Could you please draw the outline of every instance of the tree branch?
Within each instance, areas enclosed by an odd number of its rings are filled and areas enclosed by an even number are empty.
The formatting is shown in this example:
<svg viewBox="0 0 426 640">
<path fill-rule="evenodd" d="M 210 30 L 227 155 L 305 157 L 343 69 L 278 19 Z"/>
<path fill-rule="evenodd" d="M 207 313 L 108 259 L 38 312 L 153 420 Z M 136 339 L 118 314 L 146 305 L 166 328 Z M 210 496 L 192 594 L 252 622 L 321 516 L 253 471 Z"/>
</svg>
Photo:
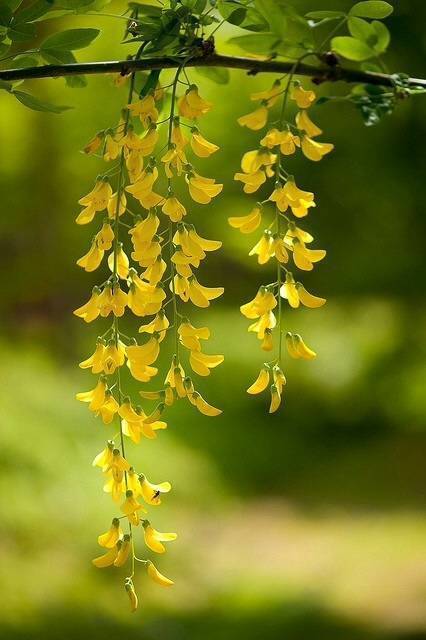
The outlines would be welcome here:
<svg viewBox="0 0 426 640">
<path fill-rule="evenodd" d="M 124 75 L 131 72 L 156 69 L 175 68 L 181 65 L 182 61 L 177 58 L 163 57 L 153 57 L 136 60 L 112 61 L 55 65 L 46 65 L 21 69 L 10 69 L 0 71 L 0 81 L 12 81 L 41 78 L 50 78 L 74 75 L 120 73 Z M 300 63 L 297 69 L 297 74 L 308 76 L 320 83 L 326 81 L 336 81 L 340 80 L 352 83 L 366 83 L 384 86 L 394 86 L 392 76 L 387 74 L 368 72 L 323 64 L 317 66 Z M 222 67 L 247 70 L 250 74 L 265 73 L 288 73 L 293 67 L 294 63 L 274 60 L 262 60 L 251 58 L 211 54 L 190 59 L 185 66 L 191 67 L 195 66 Z M 408 85 L 426 88 L 426 79 L 409 78 Z"/>
</svg>

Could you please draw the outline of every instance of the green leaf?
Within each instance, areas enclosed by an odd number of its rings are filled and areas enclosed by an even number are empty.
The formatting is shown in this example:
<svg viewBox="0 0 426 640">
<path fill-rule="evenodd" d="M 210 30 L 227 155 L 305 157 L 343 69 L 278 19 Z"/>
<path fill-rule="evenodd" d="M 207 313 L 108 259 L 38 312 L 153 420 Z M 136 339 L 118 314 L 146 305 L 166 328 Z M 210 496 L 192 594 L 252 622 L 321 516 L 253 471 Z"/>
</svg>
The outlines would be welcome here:
<svg viewBox="0 0 426 640">
<path fill-rule="evenodd" d="M 53 4 L 47 0 L 34 0 L 26 4 L 23 9 L 18 12 L 15 17 L 16 21 L 20 23 L 32 22 L 41 18 L 45 14 L 52 10 Z"/>
<path fill-rule="evenodd" d="M 30 67 L 34 67 L 38 66 L 38 62 L 37 58 L 30 56 L 20 56 L 13 60 L 12 67 L 21 69 Z"/>
<path fill-rule="evenodd" d="M 16 91 L 12 91 L 13 95 L 24 105 L 29 108 L 38 111 L 56 113 L 60 113 L 70 108 L 71 107 L 66 106 L 62 106 L 56 105 L 40 100 L 34 96 L 28 93 L 22 91 L 18 91 L 14 90 Z"/>
<path fill-rule="evenodd" d="M 41 55 L 45 61 L 49 64 L 59 65 L 66 64 L 71 64 L 76 62 L 76 58 L 71 51 L 65 51 L 52 49 L 50 50 L 41 50 Z"/>
<path fill-rule="evenodd" d="M 393 11 L 393 7 L 389 3 L 382 0 L 365 0 L 357 3 L 351 8 L 349 13 L 351 16 L 355 16 L 376 19 L 381 19 L 385 18 L 390 15 Z"/>
<path fill-rule="evenodd" d="M 361 18 L 355 17 L 350 17 L 347 22 L 348 26 L 348 30 L 353 37 L 363 41 L 372 46 L 376 43 L 377 39 L 375 30 L 370 23 L 365 20 Z"/>
<path fill-rule="evenodd" d="M 65 80 L 67 85 L 71 88 L 84 88 L 88 85 L 87 80 L 85 76 L 79 75 L 67 76 L 66 75 Z"/>
<path fill-rule="evenodd" d="M 374 47 L 377 52 L 382 53 L 386 50 L 389 45 L 391 38 L 390 32 L 386 26 L 381 22 L 377 21 L 373 21 L 371 24 L 375 32 L 377 40 Z"/>
<path fill-rule="evenodd" d="M 12 89 L 12 83 L 6 82 L 7 81 L 0 80 L 0 89 L 3 90 L 10 92 Z"/>
<path fill-rule="evenodd" d="M 231 38 L 228 43 L 236 45 L 246 51 L 253 53 L 268 53 L 274 50 L 279 43 L 279 40 L 275 34 L 269 33 L 255 33 L 244 35 Z"/>
<path fill-rule="evenodd" d="M 0 3 L 0 25 L 2 25 L 8 27 L 12 19 L 12 14 L 13 16 L 11 9 L 6 5 L 1 5 Z"/>
<path fill-rule="evenodd" d="M 239 26 L 244 20 L 246 16 L 247 12 L 247 8 L 236 3 L 223 0 L 219 0 L 217 4 L 217 8 L 219 12 L 224 19 L 231 24 Z"/>
<path fill-rule="evenodd" d="M 337 19 L 345 16 L 346 14 L 344 12 L 340 11 L 314 11 L 306 14 L 306 17 L 312 19 L 316 20 L 329 19 Z"/>
<path fill-rule="evenodd" d="M 29 40 L 35 37 L 36 33 L 36 29 L 34 25 L 30 23 L 17 23 L 16 21 L 12 21 L 7 33 L 8 37 L 14 42 L 19 42 Z"/>
<path fill-rule="evenodd" d="M 331 47 L 333 51 L 349 60 L 358 61 L 363 61 L 375 56 L 375 52 L 364 42 L 356 38 L 345 36 L 339 36 L 332 39 L 331 43 Z"/>
<path fill-rule="evenodd" d="M 213 67 L 196 67 L 197 73 L 206 78 L 218 84 L 224 85 L 228 83 L 230 78 L 229 70 L 227 68 Z"/>
<path fill-rule="evenodd" d="M 8 6 L 12 12 L 15 12 L 19 7 L 22 4 L 23 0 L 3 0 L 4 4 Z"/>
<path fill-rule="evenodd" d="M 45 39 L 40 46 L 41 51 L 58 50 L 72 51 L 86 47 L 96 38 L 97 38 L 100 32 L 99 29 L 87 28 L 85 29 L 72 29 L 53 34 Z"/>
<path fill-rule="evenodd" d="M 58 2 L 55 2 L 55 9 L 66 9 L 73 10 L 88 6 L 94 1 L 92 0 L 58 0 Z"/>
<path fill-rule="evenodd" d="M 275 32 L 282 40 L 289 41 L 307 46 L 312 45 L 312 36 L 311 29 L 307 20 L 301 16 L 283 0 L 255 0 L 256 7 L 269 23 L 271 31 Z"/>
<path fill-rule="evenodd" d="M 153 6 L 155 5 L 147 5 L 142 3 L 134 2 L 129 2 L 129 8 L 133 9 L 137 9 L 138 11 L 139 18 L 146 16 L 154 16 L 158 17 L 161 15 L 162 11 L 161 7 Z"/>
<path fill-rule="evenodd" d="M 139 97 L 142 98 L 147 95 L 148 95 L 150 91 L 156 88 L 160 76 L 161 70 L 151 70 L 142 87 L 139 93 Z"/>
</svg>

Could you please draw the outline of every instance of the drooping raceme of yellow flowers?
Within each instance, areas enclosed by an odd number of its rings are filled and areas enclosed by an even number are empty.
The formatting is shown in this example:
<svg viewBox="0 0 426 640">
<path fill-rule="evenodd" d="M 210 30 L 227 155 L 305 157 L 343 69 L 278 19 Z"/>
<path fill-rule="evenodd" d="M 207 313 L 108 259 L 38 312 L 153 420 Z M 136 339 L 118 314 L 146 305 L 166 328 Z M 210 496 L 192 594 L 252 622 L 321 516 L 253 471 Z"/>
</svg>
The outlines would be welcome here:
<svg viewBox="0 0 426 640">
<path fill-rule="evenodd" d="M 257 378 L 246 391 L 250 394 L 258 394 L 270 388 L 270 413 L 275 412 L 279 408 L 286 379 L 283 370 L 283 347 L 284 341 L 290 358 L 310 360 L 316 358 L 316 352 L 306 344 L 301 336 L 287 331 L 284 338 L 283 300 L 293 309 L 302 305 L 309 308 L 318 308 L 325 304 L 326 300 L 308 292 L 294 274 L 290 264 L 302 271 L 311 271 L 316 263 L 322 260 L 327 253 L 323 250 L 309 248 L 314 239 L 310 233 L 299 226 L 299 219 L 307 216 L 312 208 L 316 207 L 314 193 L 300 188 L 295 179 L 287 170 L 287 158 L 300 150 L 309 160 L 319 161 L 333 149 L 333 144 L 317 141 L 322 131 L 311 119 L 308 111 L 317 99 L 313 91 L 304 89 L 298 81 L 294 80 L 291 72 L 283 87 L 281 81 L 277 80 L 270 89 L 252 94 L 250 99 L 260 104 L 255 110 L 237 119 L 240 125 L 255 131 L 263 129 L 267 124 L 271 109 L 281 98 L 282 102 L 278 124 L 267 131 L 260 141 L 259 147 L 244 154 L 241 163 L 241 171 L 236 173 L 234 178 L 243 184 L 243 191 L 248 194 L 254 193 L 266 183 L 271 185 L 267 199 L 258 203 L 245 215 L 228 218 L 229 225 L 245 234 L 254 233 L 263 223 L 266 227 L 248 255 L 255 256 L 260 265 L 268 264 L 271 259 L 276 262 L 276 279 L 272 282 L 261 286 L 254 298 L 240 307 L 242 315 L 253 321 L 247 330 L 256 334 L 262 349 L 266 352 L 276 352 L 272 359 L 264 363 Z M 298 106 L 294 124 L 286 119 L 286 109 L 289 99 Z M 265 219 L 265 206 L 273 203 L 274 211 L 272 218 Z"/>
<path fill-rule="evenodd" d="M 135 100 L 134 75 L 130 80 L 129 100 L 116 126 L 96 134 L 84 150 L 87 154 L 97 154 L 111 166 L 97 178 L 92 189 L 78 201 L 82 208 L 76 219 L 77 224 L 94 226 L 88 251 L 76 263 L 87 272 L 104 268 L 105 280 L 93 288 L 89 301 L 74 311 L 75 315 L 89 323 L 99 318 L 109 318 L 111 323 L 97 340 L 92 354 L 79 364 L 97 377 L 90 390 L 77 394 L 77 399 L 87 404 L 91 412 L 111 428 L 110 438 L 92 463 L 102 474 L 103 489 L 116 505 L 115 516 L 97 540 L 103 552 L 92 561 L 96 567 L 128 567 L 124 585 L 133 612 L 138 607 L 136 563 L 142 564 L 153 581 L 165 587 L 174 583 L 161 573 L 150 559 L 136 556 L 135 545 L 142 545 L 155 554 L 164 554 L 168 543 L 176 539 L 176 533 L 161 532 L 154 528 L 155 510 L 172 488 L 168 481 L 155 482 L 127 457 L 128 441 L 137 444 L 145 438 L 153 439 L 168 426 L 163 419 L 169 407 L 179 399 L 185 399 L 205 416 L 217 416 L 222 412 L 207 402 L 197 390 L 189 370 L 200 376 L 208 376 L 223 360 L 223 356 L 204 353 L 204 343 L 211 335 L 207 326 L 194 326 L 182 309 L 186 302 L 203 309 L 223 293 L 223 287 L 205 287 L 194 273 L 208 254 L 220 248 L 221 242 L 202 238 L 194 228 L 192 207 L 188 212 L 174 191 L 179 181 L 186 185 L 191 199 L 198 204 L 208 204 L 222 191 L 222 185 L 198 172 L 195 164 L 217 151 L 218 147 L 201 134 L 198 121 L 213 106 L 201 97 L 195 85 L 189 85 L 181 98 L 176 96 L 180 72 L 178 68 L 172 84 L 170 112 L 164 121 L 167 132 L 166 148 L 160 145 L 159 117 L 164 91 L 160 86 Z M 175 350 L 168 370 L 160 374 L 157 364 L 162 342 L 172 338 Z M 119 318 L 129 313 L 141 319 L 137 338 L 123 334 Z M 129 375 L 141 383 L 140 400 L 132 399 L 127 391 Z M 145 389 L 143 385 L 158 377 L 162 380 L 155 391 Z"/>
</svg>

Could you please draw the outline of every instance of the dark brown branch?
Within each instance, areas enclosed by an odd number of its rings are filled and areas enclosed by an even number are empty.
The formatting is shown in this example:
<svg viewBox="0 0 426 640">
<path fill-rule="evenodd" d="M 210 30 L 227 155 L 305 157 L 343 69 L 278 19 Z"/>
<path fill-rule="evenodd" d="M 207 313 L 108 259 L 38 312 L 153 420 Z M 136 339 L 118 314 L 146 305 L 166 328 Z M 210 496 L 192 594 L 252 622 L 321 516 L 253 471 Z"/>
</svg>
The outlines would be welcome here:
<svg viewBox="0 0 426 640">
<path fill-rule="evenodd" d="M 41 78 L 49 78 L 73 75 L 119 73 L 125 74 L 134 71 L 171 68 L 177 68 L 182 62 L 175 58 L 163 57 L 154 57 L 136 60 L 114 61 L 68 64 L 60 65 L 46 65 L 21 69 L 12 69 L 0 71 L 0 81 L 12 81 Z M 308 76 L 319 82 L 340 80 L 352 83 L 366 83 L 384 86 L 394 86 L 391 75 L 362 71 L 323 64 L 317 66 L 300 63 L 297 68 L 297 74 Z M 293 67 L 293 63 L 274 60 L 263 60 L 241 57 L 212 54 L 212 55 L 194 58 L 187 62 L 185 66 L 197 66 L 222 67 L 246 70 L 252 74 L 269 72 L 276 73 L 288 73 Z M 426 88 L 426 79 L 409 78 L 408 85 Z"/>
</svg>

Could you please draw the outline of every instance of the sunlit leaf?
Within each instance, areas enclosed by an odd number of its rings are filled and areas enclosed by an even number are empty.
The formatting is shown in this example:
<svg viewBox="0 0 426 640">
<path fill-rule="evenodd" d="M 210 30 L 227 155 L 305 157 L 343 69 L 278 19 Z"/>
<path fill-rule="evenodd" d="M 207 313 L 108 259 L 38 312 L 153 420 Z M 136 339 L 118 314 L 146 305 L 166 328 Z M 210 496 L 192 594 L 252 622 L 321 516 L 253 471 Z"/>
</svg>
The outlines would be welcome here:
<svg viewBox="0 0 426 640">
<path fill-rule="evenodd" d="M 26 92 L 14 90 L 12 92 L 15 97 L 25 106 L 31 109 L 44 112 L 59 113 L 71 108 L 67 106 L 62 106 L 56 105 L 40 100 L 34 96 Z"/>
<path fill-rule="evenodd" d="M 377 39 L 375 46 L 375 50 L 381 53 L 385 51 L 389 45 L 391 37 L 390 33 L 386 25 L 381 22 L 377 21 L 373 21 L 371 24 L 375 32 Z"/>
<path fill-rule="evenodd" d="M 230 77 L 229 71 L 227 68 L 215 67 L 196 67 L 197 73 L 206 78 L 218 84 L 228 84 Z"/>
<path fill-rule="evenodd" d="M 72 29 L 60 32 L 47 37 L 40 46 L 41 51 L 58 50 L 62 50 L 71 51 L 83 48 L 87 46 L 96 38 L 97 38 L 100 32 L 99 29 L 87 28 L 85 29 Z"/>
<path fill-rule="evenodd" d="M 363 61 L 375 56 L 375 52 L 364 42 L 356 38 L 348 36 L 339 36 L 332 39 L 331 44 L 332 50 L 338 54 L 350 60 L 357 61 Z"/>
<path fill-rule="evenodd" d="M 279 39 L 276 34 L 268 33 L 255 33 L 244 35 L 231 38 L 228 43 L 236 45 L 246 51 L 253 53 L 267 53 L 273 51 L 275 46 L 279 44 Z"/>
<path fill-rule="evenodd" d="M 337 19 L 345 16 L 346 14 L 344 12 L 340 11 L 313 11 L 306 14 L 306 17 L 312 19 L 318 20 L 327 19 Z"/>
<path fill-rule="evenodd" d="M 356 3 L 350 10 L 350 15 L 354 16 L 377 19 L 381 19 L 385 18 L 390 15 L 393 11 L 393 7 L 389 3 L 382 0 L 366 0 L 361 2 Z"/>
</svg>

